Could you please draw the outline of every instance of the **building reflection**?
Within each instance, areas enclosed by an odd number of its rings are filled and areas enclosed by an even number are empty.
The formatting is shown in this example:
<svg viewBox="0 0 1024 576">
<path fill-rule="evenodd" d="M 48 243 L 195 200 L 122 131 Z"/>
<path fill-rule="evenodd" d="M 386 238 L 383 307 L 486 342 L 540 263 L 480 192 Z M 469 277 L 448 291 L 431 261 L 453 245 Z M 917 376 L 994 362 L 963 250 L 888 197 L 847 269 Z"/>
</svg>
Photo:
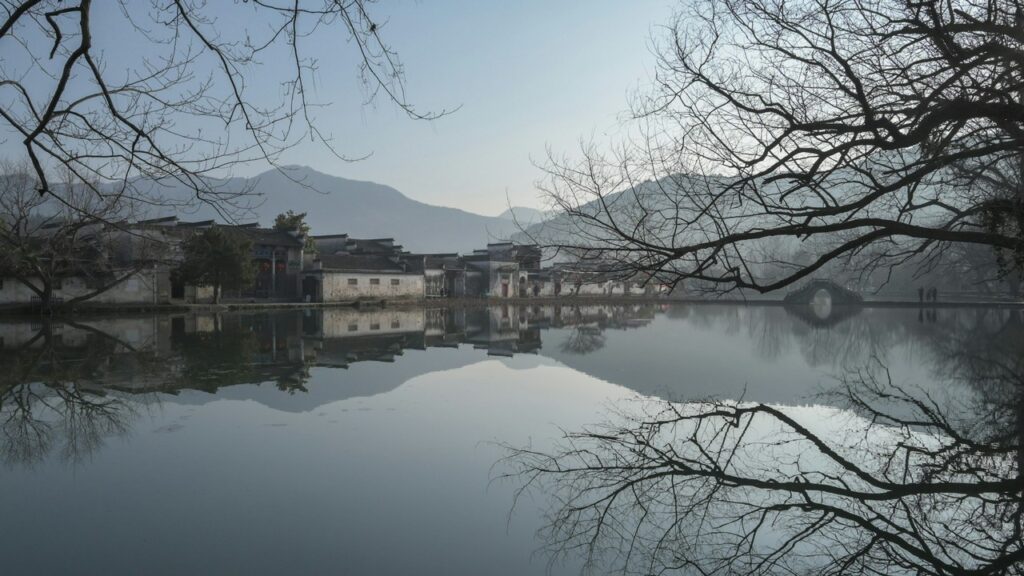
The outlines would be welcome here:
<svg viewBox="0 0 1024 576">
<path fill-rule="evenodd" d="M 101 436 L 131 429 L 132 406 L 187 393 L 222 393 L 226 387 L 269 383 L 288 395 L 304 395 L 316 369 L 347 369 L 359 363 L 397 363 L 407 352 L 461 348 L 453 365 L 483 358 L 540 353 L 599 379 L 630 387 L 644 394 L 661 395 L 654 385 L 681 381 L 690 395 L 728 394 L 713 377 L 706 382 L 688 376 L 699 362 L 715 364 L 716 358 L 684 358 L 685 349 L 668 341 L 686 332 L 742 333 L 758 357 L 768 363 L 797 350 L 808 366 L 839 369 L 859 365 L 908 343 L 933 355 L 922 362 L 948 374 L 942 363 L 973 350 L 985 351 L 989 341 L 1012 347 L 1024 340 L 1021 312 L 1007 309 L 939 309 L 931 322 L 916 322 L 916 311 L 868 310 L 823 327 L 778 308 L 631 303 L 616 305 L 519 305 L 460 307 L 358 309 L 340 308 L 279 312 L 92 318 L 75 321 L 0 321 L 0 440 L 7 460 L 30 461 L 29 455 L 59 449 L 70 459 L 97 445 Z M 404 363 L 407 368 L 383 381 L 347 382 L 344 394 L 364 395 L 384 392 L 421 373 L 438 369 L 433 363 Z M 791 402 L 781 386 L 771 385 L 763 393 L 780 395 L 759 401 Z M 627 361 L 634 371 L 627 382 L 616 369 Z M 962 344 L 949 344 L 966 335 Z M 620 338 L 613 334 L 636 331 Z M 660 328 L 647 327 L 658 320 Z"/>
<path fill-rule="evenodd" d="M 735 306 L 670 305 L 636 304 L 625 305 L 513 305 L 467 308 L 406 308 L 363 310 L 340 308 L 282 312 L 102 318 L 45 322 L 41 320 L 0 322 L 0 391 L 24 383 L 70 383 L 93 392 L 116 391 L 136 394 L 190 390 L 212 392 L 229 385 L 274 382 L 283 390 L 302 390 L 311 368 L 346 368 L 358 362 L 393 362 L 408 350 L 466 347 L 499 357 L 538 353 L 584 355 L 603 349 L 608 332 L 644 328 L 658 317 L 722 333 L 745 332 L 761 359 L 773 360 L 796 348 L 810 366 L 854 366 L 907 342 L 919 342 L 937 350 L 956 334 L 1001 334 L 1021 320 L 1021 311 L 1006 309 L 947 309 L 935 311 L 933 322 L 915 322 L 914 311 L 870 309 L 821 327 L 788 310 Z M 657 338 L 643 331 L 634 338 Z"/>
<path fill-rule="evenodd" d="M 542 347 L 542 330 L 583 325 L 602 330 L 640 326 L 655 316 L 651 305 L 634 304 L 622 306 L 503 306 L 468 308 L 423 308 L 362 310 L 342 308 L 250 314 L 242 313 L 198 315 L 92 318 L 80 322 L 31 320 L 0 322 L 0 410 L 7 410 L 7 401 L 20 385 L 52 390 L 68 387 L 96 396 L 117 395 L 177 394 L 189 390 L 213 393 L 227 386 L 272 382 L 284 392 L 304 391 L 311 368 L 346 368 L 358 362 L 393 362 L 406 351 L 465 346 L 496 356 L 537 353 Z"/>
</svg>

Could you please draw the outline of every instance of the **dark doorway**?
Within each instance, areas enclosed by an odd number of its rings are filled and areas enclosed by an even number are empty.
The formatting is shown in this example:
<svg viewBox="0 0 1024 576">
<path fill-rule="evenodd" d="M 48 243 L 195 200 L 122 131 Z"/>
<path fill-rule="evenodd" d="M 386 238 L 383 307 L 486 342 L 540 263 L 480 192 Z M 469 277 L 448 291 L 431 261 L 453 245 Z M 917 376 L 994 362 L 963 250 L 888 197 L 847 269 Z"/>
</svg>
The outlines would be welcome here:
<svg viewBox="0 0 1024 576">
<path fill-rule="evenodd" d="M 302 285 L 303 295 L 303 300 L 307 302 L 315 302 L 320 301 L 320 282 L 318 278 L 312 276 L 308 276 L 303 279 Z"/>
</svg>

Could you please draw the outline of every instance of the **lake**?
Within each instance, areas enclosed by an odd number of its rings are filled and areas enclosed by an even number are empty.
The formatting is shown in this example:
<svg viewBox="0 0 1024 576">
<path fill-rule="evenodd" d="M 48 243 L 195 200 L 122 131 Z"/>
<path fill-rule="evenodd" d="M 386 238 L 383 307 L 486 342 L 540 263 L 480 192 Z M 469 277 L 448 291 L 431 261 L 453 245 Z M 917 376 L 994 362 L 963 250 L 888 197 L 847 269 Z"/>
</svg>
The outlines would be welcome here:
<svg viewBox="0 0 1024 576">
<path fill-rule="evenodd" d="M 803 309 L 763 306 L 630 303 L 619 305 L 510 306 L 363 310 L 327 309 L 213 315 L 80 317 L 72 321 L 2 321 L 0 329 L 0 574 L 546 574 L 579 574 L 583 559 L 568 553 L 551 561 L 539 534 L 553 505 L 544 490 L 532 490 L 512 508 L 518 480 L 504 477 L 509 445 L 551 450 L 566 432 L 597 425 L 656 398 L 680 402 L 726 398 L 798 409 L 816 419 L 840 410 L 826 393 L 844 373 L 883 364 L 890 378 L 935 394 L 973 385 L 964 371 L 951 368 L 950 351 L 1021 340 L 1019 311 L 978 308 L 833 310 L 827 319 Z"/>
</svg>

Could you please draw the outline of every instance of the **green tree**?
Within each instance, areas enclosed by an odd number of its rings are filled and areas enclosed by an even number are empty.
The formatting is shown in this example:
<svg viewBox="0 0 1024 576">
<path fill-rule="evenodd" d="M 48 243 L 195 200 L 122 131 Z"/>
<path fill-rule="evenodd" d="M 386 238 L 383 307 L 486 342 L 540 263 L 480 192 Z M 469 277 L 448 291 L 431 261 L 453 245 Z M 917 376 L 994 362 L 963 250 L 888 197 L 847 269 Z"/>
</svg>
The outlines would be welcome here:
<svg viewBox="0 0 1024 576">
<path fill-rule="evenodd" d="M 252 282 L 254 272 L 251 262 L 251 241 L 235 231 L 215 226 L 193 235 L 182 244 L 184 259 L 178 270 L 181 280 L 203 286 L 212 286 L 214 290 L 214 302 L 219 303 L 223 289 L 238 289 Z"/>
<path fill-rule="evenodd" d="M 305 238 L 304 250 L 308 252 L 316 252 L 316 245 L 310 233 L 310 226 L 305 222 L 306 212 L 297 213 L 289 209 L 287 212 L 280 214 L 275 218 L 274 229 L 282 231 L 297 231 L 302 234 Z"/>
</svg>

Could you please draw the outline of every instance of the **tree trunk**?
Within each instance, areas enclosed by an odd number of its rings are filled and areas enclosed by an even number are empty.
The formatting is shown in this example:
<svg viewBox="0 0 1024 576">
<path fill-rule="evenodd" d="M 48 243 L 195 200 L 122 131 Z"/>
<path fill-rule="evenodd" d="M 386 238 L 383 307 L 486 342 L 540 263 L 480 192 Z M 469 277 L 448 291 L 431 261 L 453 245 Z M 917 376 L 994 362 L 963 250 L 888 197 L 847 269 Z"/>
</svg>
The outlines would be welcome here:
<svg viewBox="0 0 1024 576">
<path fill-rule="evenodd" d="M 40 312 L 44 315 L 52 315 L 53 311 L 53 290 L 52 283 L 44 281 L 43 289 L 40 294 Z"/>
<path fill-rule="evenodd" d="M 213 304 L 219 304 L 220 302 L 221 287 L 220 287 L 219 283 L 214 285 Z"/>
</svg>

